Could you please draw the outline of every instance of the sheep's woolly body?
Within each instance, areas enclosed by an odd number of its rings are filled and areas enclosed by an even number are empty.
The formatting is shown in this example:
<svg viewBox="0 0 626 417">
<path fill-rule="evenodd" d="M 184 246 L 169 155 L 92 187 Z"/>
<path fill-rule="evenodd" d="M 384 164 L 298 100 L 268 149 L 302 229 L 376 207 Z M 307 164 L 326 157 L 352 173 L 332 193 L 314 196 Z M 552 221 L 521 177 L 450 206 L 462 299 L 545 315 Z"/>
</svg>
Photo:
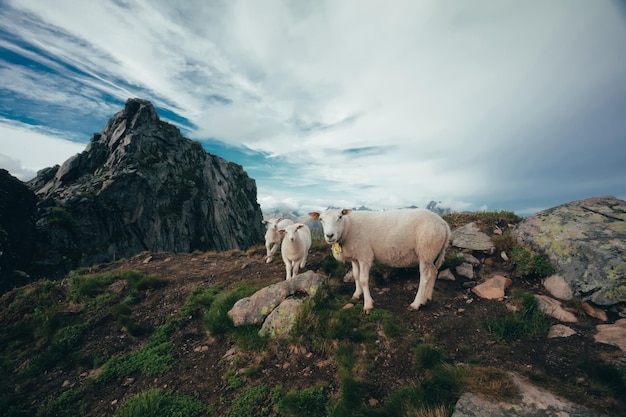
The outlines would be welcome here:
<svg viewBox="0 0 626 417">
<path fill-rule="evenodd" d="M 279 230 L 279 232 L 283 237 L 281 248 L 281 255 L 285 264 L 286 272 L 286 279 L 288 280 L 299 273 L 300 268 L 303 268 L 306 264 L 310 247 L 312 242 L 310 229 L 304 224 L 300 223 L 296 223 Z"/>
<path fill-rule="evenodd" d="M 369 312 L 373 307 L 373 301 L 369 292 L 369 271 L 373 262 L 394 267 L 406 267 L 420 265 L 420 283 L 416 298 L 409 308 L 417 309 L 431 299 L 438 268 L 441 266 L 450 240 L 450 230 L 448 224 L 437 214 L 425 209 L 408 209 L 379 212 L 354 211 L 345 210 L 328 210 L 322 213 L 310 213 L 313 218 L 320 218 L 324 231 L 324 236 L 327 242 L 334 245 L 332 251 L 335 258 L 341 261 L 352 262 L 353 272 L 355 278 L 356 290 L 353 297 L 358 298 L 363 293 L 365 311 Z"/>
<path fill-rule="evenodd" d="M 286 227 L 293 224 L 293 221 L 288 219 L 283 219 L 280 217 L 273 219 L 263 220 L 263 223 L 267 224 L 267 230 L 265 234 L 265 242 L 267 259 L 266 262 L 269 263 L 273 261 L 273 257 L 279 246 L 283 237 L 277 231 Z"/>
</svg>

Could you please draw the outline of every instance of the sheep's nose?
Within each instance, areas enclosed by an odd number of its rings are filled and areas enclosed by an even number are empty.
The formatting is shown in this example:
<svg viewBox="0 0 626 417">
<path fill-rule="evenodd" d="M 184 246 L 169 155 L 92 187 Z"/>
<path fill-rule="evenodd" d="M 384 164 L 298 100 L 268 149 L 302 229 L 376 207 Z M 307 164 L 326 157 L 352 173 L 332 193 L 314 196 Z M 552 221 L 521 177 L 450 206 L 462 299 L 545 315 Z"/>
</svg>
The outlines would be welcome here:
<svg viewBox="0 0 626 417">
<path fill-rule="evenodd" d="M 333 238 L 334 234 L 335 233 L 328 233 L 330 234 L 326 234 L 326 238 L 330 240 L 331 239 Z"/>
</svg>

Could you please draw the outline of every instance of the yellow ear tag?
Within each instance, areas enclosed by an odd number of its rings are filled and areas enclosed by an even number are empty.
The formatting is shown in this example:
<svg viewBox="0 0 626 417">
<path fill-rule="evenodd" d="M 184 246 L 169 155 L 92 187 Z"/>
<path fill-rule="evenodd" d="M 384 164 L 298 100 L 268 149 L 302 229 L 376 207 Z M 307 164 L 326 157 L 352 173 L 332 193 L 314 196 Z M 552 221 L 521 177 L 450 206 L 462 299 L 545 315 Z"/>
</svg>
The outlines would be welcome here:
<svg viewBox="0 0 626 417">
<path fill-rule="evenodd" d="M 333 244 L 332 249 L 333 253 L 337 254 L 342 253 L 342 249 L 341 245 L 337 242 Z"/>
</svg>

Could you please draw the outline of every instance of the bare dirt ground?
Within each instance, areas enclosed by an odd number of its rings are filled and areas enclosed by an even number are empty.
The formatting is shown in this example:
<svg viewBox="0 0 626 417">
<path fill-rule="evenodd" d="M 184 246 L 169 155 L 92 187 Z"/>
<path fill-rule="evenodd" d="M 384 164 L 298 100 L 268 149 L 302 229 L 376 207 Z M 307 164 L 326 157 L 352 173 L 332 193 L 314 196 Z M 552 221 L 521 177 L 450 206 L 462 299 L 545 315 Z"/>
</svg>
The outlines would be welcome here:
<svg viewBox="0 0 626 417">
<path fill-rule="evenodd" d="M 416 341 L 428 340 L 444 350 L 452 363 L 476 363 L 508 370 L 543 381 L 544 385 L 556 387 L 562 381 L 573 383 L 593 398 L 594 384 L 576 365 L 583 359 L 589 357 L 614 357 L 620 354 L 616 348 L 594 342 L 593 336 L 598 320 L 583 316 L 572 326 L 578 334 L 567 338 L 527 340 L 502 343 L 490 336 L 481 325 L 482 320 L 506 313 L 505 302 L 478 299 L 465 285 L 463 279 L 437 282 L 432 302 L 416 312 L 405 308 L 415 299 L 417 276 L 394 276 L 387 280 L 371 283 L 376 308 L 387 310 L 407 329 L 405 335 L 391 342 L 381 333 L 378 341 L 379 349 L 370 359 L 377 365 L 364 377 L 367 394 L 364 402 L 374 404 L 383 402 L 388 394 L 398 387 L 416 382 L 418 378 L 410 364 Z M 97 398 L 88 398 L 92 415 L 111 415 L 125 399 L 150 387 L 159 387 L 182 393 L 197 394 L 204 403 L 214 404 L 220 413 L 224 412 L 237 394 L 229 385 L 225 377 L 229 368 L 238 372 L 247 384 L 264 384 L 270 387 L 281 386 L 288 390 L 308 388 L 326 380 L 332 393 L 338 393 L 337 365 L 331 355 L 310 352 L 304 348 L 276 342 L 263 354 L 241 352 L 226 338 L 212 338 L 204 328 L 201 317 L 189 317 L 185 326 L 174 335 L 176 364 L 171 371 L 157 378 L 135 377 L 117 384 L 109 384 L 97 394 Z M 270 284 L 284 279 L 284 266 L 279 256 L 270 264 L 265 263 L 265 249 L 260 247 L 245 253 L 239 251 L 199 254 L 142 253 L 130 259 L 92 267 L 93 273 L 116 270 L 134 270 L 166 277 L 170 282 L 165 288 L 150 291 L 141 303 L 133 307 L 133 319 L 153 328 L 163 324 L 183 305 L 194 288 L 220 283 L 227 288 L 242 281 L 259 280 Z M 131 336 L 109 318 L 87 340 L 85 348 L 118 355 L 138 349 L 147 340 Z M 497 259 L 492 266 L 482 265 L 479 278 L 499 273 L 513 278 L 513 288 L 531 289 L 537 293 L 542 291 L 538 282 L 529 282 L 515 277 L 509 267 Z M 348 303 L 355 285 L 331 277 L 328 282 L 333 290 Z M 322 260 L 330 253 L 327 248 L 312 251 L 306 268 L 321 273 Z M 66 380 L 73 387 L 89 376 L 83 375 L 48 375 L 56 380 L 59 388 Z M 244 376 L 244 370 L 254 366 L 258 371 Z M 363 308 L 361 299 L 354 308 Z"/>
</svg>

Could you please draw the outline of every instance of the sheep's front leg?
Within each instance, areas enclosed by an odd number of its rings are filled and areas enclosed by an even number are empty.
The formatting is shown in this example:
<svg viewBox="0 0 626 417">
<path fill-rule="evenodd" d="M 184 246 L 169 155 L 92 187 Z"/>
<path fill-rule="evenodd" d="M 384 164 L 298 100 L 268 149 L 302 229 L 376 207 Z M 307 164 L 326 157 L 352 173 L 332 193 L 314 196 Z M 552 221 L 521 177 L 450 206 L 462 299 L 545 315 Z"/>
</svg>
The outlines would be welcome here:
<svg viewBox="0 0 626 417">
<path fill-rule="evenodd" d="M 297 275 L 298 275 L 300 267 L 300 262 L 298 261 L 292 261 L 292 277 L 294 277 Z"/>
<path fill-rule="evenodd" d="M 359 271 L 359 267 L 358 262 L 354 261 L 352 263 L 352 274 L 355 284 L 355 291 L 352 296 L 353 299 L 358 300 L 363 292 L 362 288 L 360 284 Z"/>
<path fill-rule="evenodd" d="M 369 273 L 371 265 L 368 263 L 361 263 L 358 268 L 359 270 L 358 281 L 360 285 L 361 289 L 363 293 L 364 303 L 364 311 L 367 315 L 373 308 L 373 300 L 370 293 L 369 286 Z M 356 277 L 355 280 L 356 283 Z"/>
<path fill-rule="evenodd" d="M 292 265 L 291 261 L 287 260 L 285 260 L 286 276 L 286 280 L 290 280 L 292 276 Z"/>
<path fill-rule="evenodd" d="M 266 263 L 268 263 L 272 262 L 274 258 L 274 254 L 275 254 L 278 248 L 278 244 L 274 242 L 272 243 L 267 243 L 266 246 L 267 254 L 267 258 Z"/>
<path fill-rule="evenodd" d="M 420 306 L 425 305 L 428 299 L 432 298 L 432 290 L 434 287 L 434 282 L 436 278 L 437 270 L 432 263 L 423 262 L 419 264 L 420 276 L 418 290 L 414 301 L 407 307 L 411 310 L 418 310 Z"/>
</svg>

